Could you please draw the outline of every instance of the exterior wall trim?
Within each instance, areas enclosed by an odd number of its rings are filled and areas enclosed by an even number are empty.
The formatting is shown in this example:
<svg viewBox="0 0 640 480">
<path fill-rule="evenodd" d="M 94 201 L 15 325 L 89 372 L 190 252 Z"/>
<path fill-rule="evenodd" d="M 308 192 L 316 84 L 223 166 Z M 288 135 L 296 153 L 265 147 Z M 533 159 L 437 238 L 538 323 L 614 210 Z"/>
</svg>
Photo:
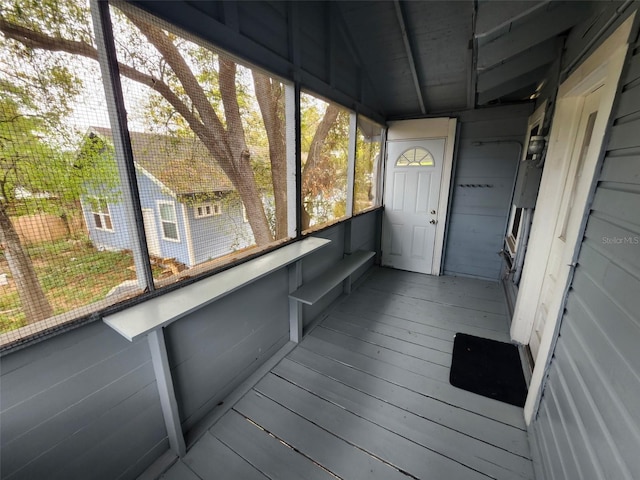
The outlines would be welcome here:
<svg viewBox="0 0 640 480">
<path fill-rule="evenodd" d="M 580 102 L 574 97 L 585 92 L 596 83 L 605 80 L 605 88 L 600 106 L 606 117 L 594 131 L 594 138 L 598 134 L 602 146 L 609 122 L 627 52 L 629 36 L 632 28 L 634 15 L 632 15 L 559 87 L 558 100 L 552 128 L 549 155 L 561 155 L 563 163 L 571 153 L 571 142 L 559 140 L 553 146 L 553 137 L 559 138 L 558 132 L 567 127 L 566 122 L 570 123 L 569 132 L 563 138 L 574 138 L 569 134 L 577 128 L 576 118 L 580 113 Z M 544 189 L 544 174 L 539 198 L 544 202 L 538 208 L 538 214 L 532 228 L 528 261 L 525 265 L 511 328 L 511 338 L 519 343 L 528 344 L 532 333 L 536 308 L 540 299 L 542 283 L 546 268 L 546 253 L 549 248 L 556 222 L 545 221 L 544 208 L 555 207 L 545 201 L 546 195 Z M 532 377 L 524 412 L 526 424 L 530 424 L 536 416 L 543 388 L 543 382 L 550 363 L 559 329 L 561 315 L 566 298 L 571 277 L 571 272 L 564 281 L 562 299 L 556 309 L 550 312 L 541 341 L 538 356 Z M 585 220 L 574 241 L 575 251 L 579 249 Z M 586 198 L 584 217 L 589 213 L 589 198 Z M 595 170 L 592 182 L 596 181 Z"/>
</svg>

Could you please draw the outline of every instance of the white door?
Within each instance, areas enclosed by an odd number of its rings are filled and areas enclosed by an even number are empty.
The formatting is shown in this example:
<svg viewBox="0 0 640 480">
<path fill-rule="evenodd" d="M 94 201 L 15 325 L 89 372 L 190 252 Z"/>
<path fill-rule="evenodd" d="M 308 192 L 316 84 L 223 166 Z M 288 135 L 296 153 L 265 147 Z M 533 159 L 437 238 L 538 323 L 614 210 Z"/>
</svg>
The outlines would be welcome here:
<svg viewBox="0 0 640 480">
<path fill-rule="evenodd" d="M 537 356 L 549 313 L 558 311 L 564 292 L 564 286 L 570 272 L 576 237 L 582 220 L 585 206 L 584 202 L 592 182 L 591 175 L 583 175 L 586 163 L 590 165 L 597 160 L 599 153 L 598 148 L 590 148 L 592 136 L 602 92 L 602 87 L 585 96 L 576 136 L 573 142 L 572 152 L 567 166 L 564 170 L 563 180 L 564 186 L 554 227 L 551 246 L 549 250 L 540 296 L 534 318 L 533 328 L 529 344 L 534 360 Z"/>
<path fill-rule="evenodd" d="M 393 141 L 387 142 L 387 162 L 384 201 L 385 208 L 384 213 L 382 247 L 382 264 L 399 269 L 422 273 L 431 274 L 436 240 L 436 226 L 438 221 L 440 188 L 444 158 L 446 138 L 434 138 L 432 139 Z"/>
<path fill-rule="evenodd" d="M 142 209 L 143 217 L 143 221 L 149 254 L 154 256 L 161 257 L 161 252 L 157 228 L 155 218 L 155 214 L 153 209 Z"/>
</svg>

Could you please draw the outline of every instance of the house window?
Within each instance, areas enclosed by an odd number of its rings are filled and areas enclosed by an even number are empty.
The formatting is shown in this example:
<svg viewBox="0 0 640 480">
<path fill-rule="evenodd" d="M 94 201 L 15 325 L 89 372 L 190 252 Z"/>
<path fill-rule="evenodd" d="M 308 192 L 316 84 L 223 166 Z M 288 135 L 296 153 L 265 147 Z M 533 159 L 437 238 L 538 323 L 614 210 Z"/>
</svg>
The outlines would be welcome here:
<svg viewBox="0 0 640 480">
<path fill-rule="evenodd" d="M 207 203 L 201 204 L 194 206 L 194 214 L 195 218 L 201 218 L 208 217 L 216 215 L 220 215 L 222 212 L 222 205 L 218 202 L 213 203 Z"/>
<path fill-rule="evenodd" d="M 419 147 L 415 147 L 407 150 L 399 156 L 396 162 L 396 166 L 400 167 L 407 166 L 412 167 L 433 166 L 435 165 L 433 156 L 428 150 Z"/>
<path fill-rule="evenodd" d="M 111 218 L 111 215 L 108 204 L 105 199 L 101 198 L 96 198 L 91 200 L 91 209 L 96 229 L 109 231 L 113 231 L 113 226 Z"/>
<path fill-rule="evenodd" d="M 520 233 L 524 215 L 523 214 L 524 209 L 519 207 L 513 207 L 511 214 L 510 223 L 506 241 L 508 250 L 511 257 L 514 258 L 517 251 L 519 238 Z"/>
<path fill-rule="evenodd" d="M 177 218 L 175 206 L 175 202 L 169 202 L 159 201 L 158 206 L 162 227 L 163 240 L 179 241 Z"/>
</svg>

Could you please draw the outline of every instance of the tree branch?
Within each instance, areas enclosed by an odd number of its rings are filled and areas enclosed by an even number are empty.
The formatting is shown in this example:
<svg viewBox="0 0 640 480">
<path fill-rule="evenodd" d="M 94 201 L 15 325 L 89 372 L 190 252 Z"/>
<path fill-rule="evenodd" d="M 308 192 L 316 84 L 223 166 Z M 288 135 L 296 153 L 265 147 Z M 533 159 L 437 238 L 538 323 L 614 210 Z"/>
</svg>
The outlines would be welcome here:
<svg viewBox="0 0 640 480">
<path fill-rule="evenodd" d="M 0 17 L 0 30 L 6 37 L 17 41 L 31 48 L 52 51 L 58 51 L 82 56 L 98 61 L 98 50 L 91 45 L 82 42 L 51 36 L 11 23 Z M 189 108 L 170 88 L 167 84 L 152 76 L 139 71 L 125 64 L 118 62 L 119 70 L 122 75 L 155 90 L 167 100 L 185 119 L 197 134 L 205 134 L 205 130 L 200 120 L 193 114 Z"/>
<path fill-rule="evenodd" d="M 228 136 L 221 122 L 198 81 L 177 48 L 163 31 L 157 27 L 133 15 L 126 16 L 136 26 L 163 57 L 176 75 L 196 109 L 197 109 L 204 124 L 212 130 L 213 136 L 211 143 L 215 145 L 214 155 L 220 163 L 229 162 L 232 157 L 228 142 Z"/>
</svg>

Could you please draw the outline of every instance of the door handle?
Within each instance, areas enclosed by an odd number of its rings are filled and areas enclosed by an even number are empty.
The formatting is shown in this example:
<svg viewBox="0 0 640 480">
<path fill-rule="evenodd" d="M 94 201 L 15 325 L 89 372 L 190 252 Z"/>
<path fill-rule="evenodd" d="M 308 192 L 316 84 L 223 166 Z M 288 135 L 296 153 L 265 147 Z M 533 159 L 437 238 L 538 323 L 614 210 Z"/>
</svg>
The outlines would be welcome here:
<svg viewBox="0 0 640 480">
<path fill-rule="evenodd" d="M 433 225 L 435 225 L 437 222 L 437 220 L 433 219 L 428 222 Z"/>
<path fill-rule="evenodd" d="M 429 212 L 432 214 L 436 214 L 436 210 L 433 210 L 433 209 Z"/>
</svg>

